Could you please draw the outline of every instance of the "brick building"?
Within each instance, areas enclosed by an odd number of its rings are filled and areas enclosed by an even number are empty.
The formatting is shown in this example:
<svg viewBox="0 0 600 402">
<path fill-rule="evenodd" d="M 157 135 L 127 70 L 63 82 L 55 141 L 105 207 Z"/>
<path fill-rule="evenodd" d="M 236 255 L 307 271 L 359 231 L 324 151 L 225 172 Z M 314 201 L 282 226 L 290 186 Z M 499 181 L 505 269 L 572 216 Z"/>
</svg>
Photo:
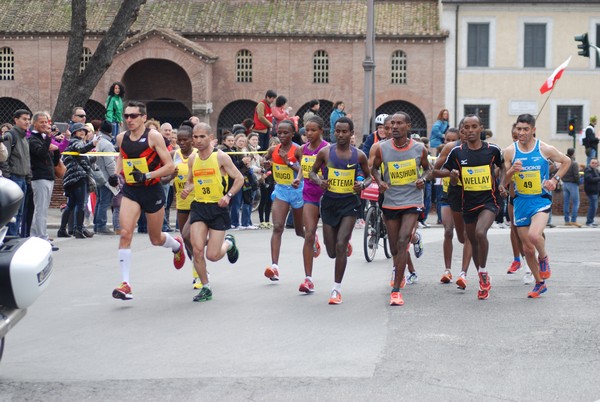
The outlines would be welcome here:
<svg viewBox="0 0 600 402">
<path fill-rule="evenodd" d="M 263 98 L 267 89 L 273 89 L 287 97 L 296 114 L 302 116 L 310 99 L 321 99 L 321 114 L 327 122 L 334 102 L 343 99 L 357 126 L 362 128 L 363 87 L 367 7 L 364 0 L 221 0 L 217 2 L 205 0 L 148 0 L 141 10 L 136 22 L 86 105 L 87 114 L 93 118 L 102 117 L 109 84 L 120 80 L 126 85 L 126 98 L 146 101 L 150 117 L 177 124 L 191 115 L 197 115 L 219 129 L 227 128 L 252 115 L 256 102 Z M 427 133 L 439 110 L 445 107 L 445 41 L 448 33 L 440 29 L 438 0 L 375 1 L 376 51 L 375 114 L 403 110 L 411 113 L 415 132 Z M 4 0 L 0 12 L 0 122 L 9 121 L 13 110 L 19 107 L 53 111 L 59 91 L 66 55 L 70 22 L 70 0 Z M 83 67 L 112 21 L 121 2 L 117 0 L 89 0 L 87 8 L 87 32 L 82 59 Z"/>
</svg>

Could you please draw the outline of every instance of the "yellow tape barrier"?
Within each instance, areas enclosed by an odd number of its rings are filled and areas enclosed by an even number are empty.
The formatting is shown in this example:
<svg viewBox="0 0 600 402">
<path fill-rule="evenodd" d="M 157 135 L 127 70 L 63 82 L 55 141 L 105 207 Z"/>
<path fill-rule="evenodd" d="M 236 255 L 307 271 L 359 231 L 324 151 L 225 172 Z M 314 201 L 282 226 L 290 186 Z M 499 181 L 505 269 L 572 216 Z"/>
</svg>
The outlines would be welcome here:
<svg viewBox="0 0 600 402">
<path fill-rule="evenodd" d="M 117 156 L 120 154 L 117 152 L 89 152 L 82 154 L 75 152 L 68 151 L 66 152 L 62 152 L 61 155 L 84 156 Z M 225 152 L 228 154 L 263 154 L 267 152 L 268 151 L 249 151 L 245 152 Z"/>
</svg>

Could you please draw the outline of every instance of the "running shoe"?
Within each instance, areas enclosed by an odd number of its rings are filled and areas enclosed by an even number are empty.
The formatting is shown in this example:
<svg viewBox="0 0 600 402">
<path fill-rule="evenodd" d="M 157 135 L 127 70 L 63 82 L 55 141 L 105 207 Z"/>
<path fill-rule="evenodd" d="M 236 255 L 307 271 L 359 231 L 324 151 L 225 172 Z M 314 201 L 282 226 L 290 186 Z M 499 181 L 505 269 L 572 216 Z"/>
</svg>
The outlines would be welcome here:
<svg viewBox="0 0 600 402">
<path fill-rule="evenodd" d="M 365 226 L 365 221 L 362 219 L 357 219 L 355 225 L 355 229 L 363 229 Z"/>
<path fill-rule="evenodd" d="M 230 234 L 225 235 L 225 240 L 227 240 L 231 242 L 232 246 L 227 252 L 227 256 L 230 263 L 236 263 L 239 257 L 239 251 L 236 245 L 236 241 L 234 236 Z"/>
<path fill-rule="evenodd" d="M 513 260 L 513 261 L 507 271 L 507 274 L 514 274 L 518 272 L 521 268 L 521 262 L 519 261 Z"/>
<path fill-rule="evenodd" d="M 540 260 L 538 256 L 538 258 L 540 274 L 540 277 L 545 280 L 550 278 L 551 276 L 551 271 L 548 259 L 548 256 L 547 256 Z"/>
<path fill-rule="evenodd" d="M 194 278 L 193 281 L 193 289 L 201 289 L 203 285 L 200 279 L 201 278 Z"/>
<path fill-rule="evenodd" d="M 457 287 L 463 290 L 465 290 L 467 285 L 467 281 L 465 276 L 461 275 L 456 281 L 456 283 Z"/>
<path fill-rule="evenodd" d="M 479 273 L 479 284 L 478 299 L 483 300 L 487 299 L 489 296 L 489 292 L 491 289 L 491 279 L 488 273 L 486 272 L 482 272 L 484 273 Z"/>
<path fill-rule="evenodd" d="M 528 293 L 528 298 L 539 298 L 541 294 L 545 293 L 547 290 L 547 288 L 544 281 L 540 283 L 536 283 L 532 291 Z"/>
<path fill-rule="evenodd" d="M 306 280 L 299 286 L 299 291 L 308 294 L 312 293 L 315 291 L 313 282 L 308 279 L 304 279 Z"/>
<path fill-rule="evenodd" d="M 534 283 L 535 279 L 531 271 L 526 271 L 528 272 L 525 272 L 523 279 L 524 284 L 527 285 Z"/>
<path fill-rule="evenodd" d="M 213 296 L 211 289 L 204 287 L 203 286 L 201 290 L 200 291 L 193 299 L 194 302 L 199 302 L 208 301 L 212 299 L 212 294 Z"/>
<path fill-rule="evenodd" d="M 418 277 L 416 273 L 417 272 L 411 272 L 407 280 L 405 281 L 409 284 L 414 284 L 418 282 Z"/>
<path fill-rule="evenodd" d="M 315 233 L 315 240 L 313 248 L 313 254 L 314 258 L 320 257 L 319 256 L 321 252 L 321 246 L 318 237 L 317 233 Z"/>
<path fill-rule="evenodd" d="M 277 268 L 269 267 L 268 266 L 265 270 L 264 275 L 272 281 L 278 281 L 279 279 L 279 273 Z"/>
<path fill-rule="evenodd" d="M 421 257 L 424 251 L 424 249 L 421 235 L 417 232 L 415 234 L 418 238 L 417 242 L 413 243 L 413 248 L 416 259 L 417 258 Z"/>
<path fill-rule="evenodd" d="M 352 245 L 349 241 L 347 249 L 347 257 L 350 257 L 352 255 L 353 249 Z"/>
<path fill-rule="evenodd" d="M 175 239 L 180 245 L 180 247 L 178 251 L 174 253 L 173 261 L 174 267 L 178 270 L 182 268 L 185 263 L 185 248 L 183 242 L 183 240 L 179 237 L 175 237 Z"/>
<path fill-rule="evenodd" d="M 126 300 L 130 300 L 133 298 L 132 293 L 132 291 L 130 285 L 126 282 L 122 282 L 118 287 L 114 289 L 112 293 L 112 297 L 116 299 Z"/>
<path fill-rule="evenodd" d="M 390 306 L 402 306 L 404 303 L 401 292 L 391 292 L 390 301 Z"/>
<path fill-rule="evenodd" d="M 342 297 L 340 292 L 336 290 L 332 290 L 331 293 L 330 298 L 328 303 L 331 305 L 337 305 L 342 303 Z"/>
<path fill-rule="evenodd" d="M 451 283 L 453 278 L 450 270 L 445 270 L 443 275 L 440 280 L 441 283 Z"/>
</svg>

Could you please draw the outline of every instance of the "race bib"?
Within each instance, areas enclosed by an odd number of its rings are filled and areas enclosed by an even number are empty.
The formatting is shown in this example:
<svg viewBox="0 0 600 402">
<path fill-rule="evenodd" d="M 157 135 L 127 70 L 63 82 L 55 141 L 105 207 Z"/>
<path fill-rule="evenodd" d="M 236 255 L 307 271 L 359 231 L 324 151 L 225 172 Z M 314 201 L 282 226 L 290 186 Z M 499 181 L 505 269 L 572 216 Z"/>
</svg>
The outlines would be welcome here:
<svg viewBox="0 0 600 402">
<path fill-rule="evenodd" d="M 282 164 L 278 164 L 274 163 L 272 171 L 273 177 L 277 184 L 287 185 L 291 185 L 294 179 L 294 172 L 292 168 L 288 166 Z"/>
<path fill-rule="evenodd" d="M 450 178 L 449 177 L 446 177 L 442 178 L 442 184 L 443 192 L 447 193 L 448 191 L 449 186 L 450 182 Z"/>
<path fill-rule="evenodd" d="M 418 178 L 417 168 L 415 159 L 411 159 L 409 160 L 392 162 L 388 162 L 387 166 L 389 174 L 390 180 L 390 185 L 403 185 L 415 182 Z"/>
<path fill-rule="evenodd" d="M 463 187 L 465 191 L 486 191 L 492 189 L 492 184 L 491 182 L 492 178 L 489 164 L 484 166 L 466 167 L 462 167 L 461 171 L 462 181 Z"/>
<path fill-rule="evenodd" d="M 303 155 L 301 160 L 301 164 L 303 176 L 306 180 L 307 179 L 309 178 L 309 174 L 312 170 L 314 164 L 316 160 L 316 155 Z"/>
<path fill-rule="evenodd" d="M 354 192 L 353 188 L 355 180 L 355 169 L 345 169 L 329 168 L 328 179 L 328 189 L 330 192 L 342 194 L 349 194 Z"/>
<path fill-rule="evenodd" d="M 214 168 L 201 168 L 193 171 L 194 181 L 194 186 L 195 198 L 204 202 L 218 202 L 223 195 L 222 186 L 219 175 L 217 173 Z"/>
<path fill-rule="evenodd" d="M 132 173 L 134 170 L 138 170 L 145 174 L 149 172 L 146 158 L 130 158 L 128 159 L 123 159 L 122 164 L 124 176 L 126 183 L 132 184 L 136 183 L 135 179 L 133 178 Z"/>
<path fill-rule="evenodd" d="M 524 171 L 518 172 L 513 175 L 513 178 L 516 184 L 516 189 L 519 194 L 528 195 L 537 195 L 542 193 L 541 179 L 540 170 L 533 170 L 531 171 Z"/>
</svg>

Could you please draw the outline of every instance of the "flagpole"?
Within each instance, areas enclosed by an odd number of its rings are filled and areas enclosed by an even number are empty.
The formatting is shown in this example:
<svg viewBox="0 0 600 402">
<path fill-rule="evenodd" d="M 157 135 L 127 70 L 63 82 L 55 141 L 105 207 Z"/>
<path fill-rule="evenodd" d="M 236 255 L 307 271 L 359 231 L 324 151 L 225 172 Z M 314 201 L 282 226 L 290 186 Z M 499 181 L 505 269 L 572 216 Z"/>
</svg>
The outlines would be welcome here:
<svg viewBox="0 0 600 402">
<path fill-rule="evenodd" d="M 546 104 L 552 94 L 554 89 L 556 86 L 557 85 L 553 85 L 552 89 L 551 89 L 549 94 L 545 100 L 543 104 L 536 117 L 536 119 L 537 121 Z"/>
</svg>

